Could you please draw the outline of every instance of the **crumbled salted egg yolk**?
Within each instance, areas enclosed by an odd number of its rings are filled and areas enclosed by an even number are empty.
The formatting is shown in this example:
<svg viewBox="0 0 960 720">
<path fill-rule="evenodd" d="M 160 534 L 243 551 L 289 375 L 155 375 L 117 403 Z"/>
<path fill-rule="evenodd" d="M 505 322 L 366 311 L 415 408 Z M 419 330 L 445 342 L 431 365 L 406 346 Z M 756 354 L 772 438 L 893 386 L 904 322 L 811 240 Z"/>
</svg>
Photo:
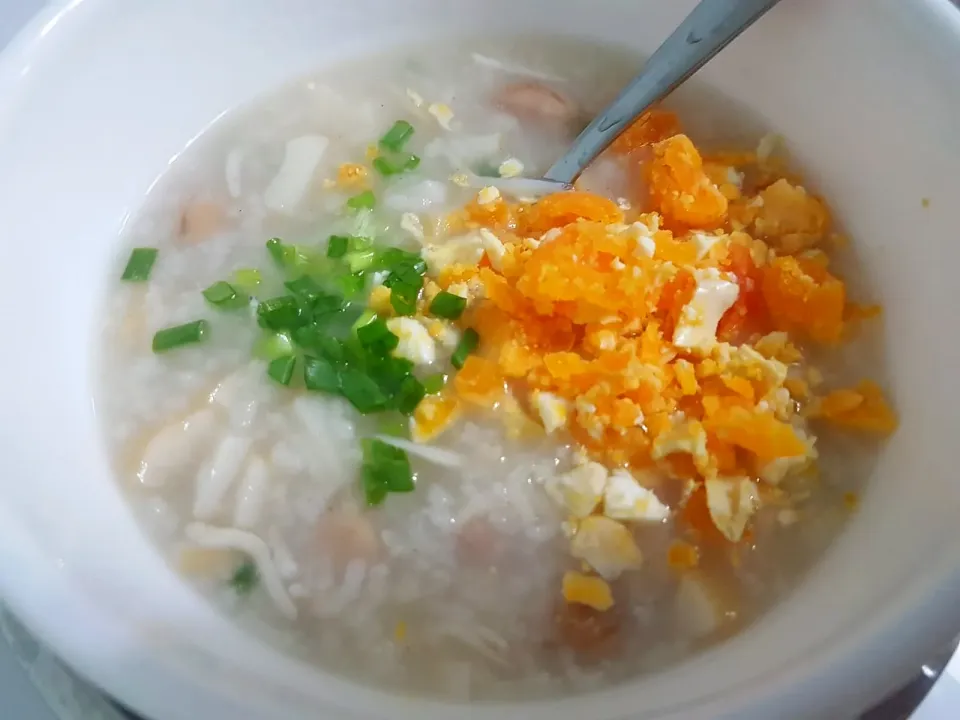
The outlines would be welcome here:
<svg viewBox="0 0 960 720">
<path fill-rule="evenodd" d="M 746 477 L 719 477 L 705 480 L 706 498 L 710 515 L 716 527 L 730 542 L 738 542 L 742 537 L 749 520 L 759 505 L 757 488 L 754 482 Z"/>
<path fill-rule="evenodd" d="M 544 391 L 536 391 L 533 396 L 534 405 L 547 433 L 552 433 L 561 428 L 565 427 L 569 418 L 569 403 L 563 398 L 555 394 Z"/>
<path fill-rule="evenodd" d="M 427 365 L 436 361 L 436 345 L 427 328 L 416 319 L 408 317 L 396 317 L 387 320 L 387 328 L 400 339 L 394 351 L 394 355 L 408 360 L 418 365 Z"/>
<path fill-rule="evenodd" d="M 590 516 L 579 522 L 571 542 L 571 554 L 576 558 L 584 561 L 606 580 L 614 580 L 625 571 L 639 568 L 642 564 L 642 555 L 630 530 L 615 520 L 602 516 Z"/>
<path fill-rule="evenodd" d="M 701 260 L 707 256 L 714 246 L 725 239 L 724 235 L 709 234 L 702 232 L 696 232 L 692 234 L 692 239 L 697 251 L 697 259 Z"/>
<path fill-rule="evenodd" d="M 679 418 L 667 430 L 656 437 L 653 444 L 653 450 L 651 456 L 654 460 L 661 460 L 674 453 L 682 453 L 691 455 L 696 461 L 707 461 L 707 436 L 702 424 L 698 421 Z"/>
<path fill-rule="evenodd" d="M 523 173 L 524 167 L 523 163 L 516 158 L 510 157 L 502 162 L 499 166 L 498 171 L 500 177 L 507 178 L 518 177 Z"/>
<path fill-rule="evenodd" d="M 456 328 L 450 323 L 440 319 L 434 318 L 424 318 L 423 322 L 431 338 L 447 350 L 454 350 L 460 339 L 460 334 Z"/>
<path fill-rule="evenodd" d="M 609 584 L 601 578 L 572 571 L 568 571 L 564 574 L 562 582 L 562 591 L 564 599 L 569 603 L 581 604 L 602 612 L 613 606 L 614 602 Z"/>
<path fill-rule="evenodd" d="M 548 494 L 558 505 L 564 508 L 575 518 L 585 518 L 593 512 L 603 498 L 608 475 L 607 470 L 597 462 L 586 462 L 565 473 L 552 477 L 546 481 L 545 488 Z"/>
<path fill-rule="evenodd" d="M 631 474 L 624 470 L 615 470 L 608 479 L 604 493 L 604 514 L 612 519 L 660 522 L 669 517 L 669 508 L 662 503 L 653 491 L 641 486 Z"/>
<path fill-rule="evenodd" d="M 479 191 L 477 195 L 477 201 L 478 205 L 483 206 L 489 205 L 497 201 L 501 197 L 498 189 L 494 186 L 486 186 Z"/>
<path fill-rule="evenodd" d="M 818 453 L 815 447 L 815 438 L 809 436 L 801 430 L 795 430 L 798 437 L 807 447 L 807 453 L 803 455 L 787 457 L 781 457 L 771 460 L 762 466 L 757 473 L 760 479 L 771 485 L 779 485 L 788 477 L 803 471 L 818 458 Z"/>
<path fill-rule="evenodd" d="M 735 280 L 713 268 L 693 271 L 697 285 L 692 298 L 682 309 L 673 337 L 673 344 L 679 348 L 708 350 L 716 341 L 716 332 L 720 319 L 735 303 L 739 294 L 739 287 Z"/>
<path fill-rule="evenodd" d="M 446 268 L 457 265 L 473 266 L 479 263 L 485 252 L 484 241 L 478 232 L 471 232 L 464 235 L 451 238 L 439 244 L 427 246 L 422 253 L 431 273 L 436 273 Z"/>
<path fill-rule="evenodd" d="M 437 121 L 443 129 L 448 131 L 452 130 L 452 122 L 454 117 L 454 113 L 449 106 L 443 103 L 431 103 L 428 107 L 428 111 Z"/>
<path fill-rule="evenodd" d="M 461 411 L 460 404 L 455 397 L 447 395 L 435 395 L 426 397 L 418 404 L 410 421 L 410 434 L 413 441 L 419 443 L 426 443 L 435 439 L 459 419 Z"/>
</svg>

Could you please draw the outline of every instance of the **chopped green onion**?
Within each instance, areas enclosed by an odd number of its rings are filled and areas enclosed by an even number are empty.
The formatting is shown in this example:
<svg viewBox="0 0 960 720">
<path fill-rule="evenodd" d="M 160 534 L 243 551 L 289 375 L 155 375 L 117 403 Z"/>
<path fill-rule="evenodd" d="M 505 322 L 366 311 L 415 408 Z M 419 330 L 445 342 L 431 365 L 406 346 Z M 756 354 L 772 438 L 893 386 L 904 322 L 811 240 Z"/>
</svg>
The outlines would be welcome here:
<svg viewBox="0 0 960 720">
<path fill-rule="evenodd" d="M 373 160 L 372 165 L 382 176 L 386 177 L 401 174 L 407 171 L 416 169 L 420 163 L 420 158 L 416 155 L 408 154 L 393 157 L 383 156 L 379 156 Z"/>
<path fill-rule="evenodd" d="M 379 253 L 376 264 L 376 269 L 392 272 L 397 272 L 407 269 L 418 276 L 422 276 L 426 273 L 427 267 L 425 262 L 418 253 L 409 252 L 395 247 L 391 247 L 386 249 Z"/>
<path fill-rule="evenodd" d="M 275 237 L 270 239 L 266 242 L 266 248 L 275 261 L 282 266 L 286 264 L 289 259 L 292 246 L 288 246 L 279 238 Z"/>
<path fill-rule="evenodd" d="M 146 281 L 149 279 L 153 266 L 158 255 L 158 249 L 154 248 L 134 248 L 131 252 L 130 256 L 121 277 L 122 281 L 141 282 Z"/>
<path fill-rule="evenodd" d="M 254 354 L 268 361 L 271 361 L 277 358 L 293 354 L 294 350 L 294 344 L 289 334 L 280 332 L 276 333 L 270 332 L 263 335 L 257 342 L 254 347 Z"/>
<path fill-rule="evenodd" d="M 414 490 L 414 480 L 407 453 L 400 449 L 378 439 L 363 440 L 363 461 L 365 466 L 374 469 L 380 477 L 382 483 L 387 487 L 390 492 L 408 492 Z"/>
<path fill-rule="evenodd" d="M 374 261 L 375 257 L 374 251 L 370 250 L 363 250 L 349 253 L 346 257 L 347 263 L 352 274 L 360 273 L 370 268 Z"/>
<path fill-rule="evenodd" d="M 297 359 L 296 356 L 290 355 L 276 358 L 269 363 L 267 372 L 268 376 L 280 384 L 286 386 L 290 384 L 294 372 Z"/>
<path fill-rule="evenodd" d="M 228 283 L 223 281 L 219 281 L 202 291 L 204 298 L 211 304 L 219 308 L 235 308 L 247 304 L 247 298 L 237 293 L 236 289 Z"/>
<path fill-rule="evenodd" d="M 327 257 L 332 258 L 339 258 L 344 256 L 348 250 L 349 240 L 348 236 L 335 235 L 331 235 L 328 242 L 327 251 Z"/>
<path fill-rule="evenodd" d="M 451 362 L 456 369 L 462 368 L 467 358 L 478 347 L 480 338 L 478 333 L 472 328 L 467 328 L 463 333 L 451 357 Z"/>
<path fill-rule="evenodd" d="M 437 317 L 451 320 L 455 320 L 459 318 L 465 310 L 467 302 L 465 298 L 447 291 L 441 291 L 435 296 L 430 305 L 429 309 L 430 313 Z"/>
<path fill-rule="evenodd" d="M 347 204 L 348 208 L 356 210 L 369 209 L 373 209 L 376 204 L 376 199 L 374 194 L 371 190 L 367 190 L 353 196 L 347 200 Z"/>
<path fill-rule="evenodd" d="M 389 491 L 386 483 L 381 475 L 376 468 L 369 466 L 363 466 L 361 470 L 361 478 L 365 499 L 368 506 L 373 507 L 380 505 L 385 499 Z"/>
<path fill-rule="evenodd" d="M 262 282 L 262 277 L 260 271 L 256 269 L 239 269 L 233 273 L 233 285 L 238 288 L 249 294 L 253 294 Z"/>
<path fill-rule="evenodd" d="M 370 250 L 373 248 L 373 242 L 370 238 L 356 235 L 348 236 L 348 251 L 352 253 L 361 251 Z"/>
<path fill-rule="evenodd" d="M 341 392 L 341 380 L 340 373 L 328 359 L 304 356 L 304 382 L 308 390 L 335 393 Z"/>
<path fill-rule="evenodd" d="M 411 492 L 415 486 L 414 478 L 407 455 L 404 451 L 377 439 L 363 440 L 363 462 L 361 478 L 367 505 L 375 506 L 381 504 L 389 492 Z"/>
<path fill-rule="evenodd" d="M 206 320 L 198 320 L 192 322 L 160 330 L 154 336 L 152 343 L 153 352 L 160 353 L 186 345 L 199 342 L 205 337 L 210 327 Z"/>
<path fill-rule="evenodd" d="M 262 327 L 278 331 L 293 329 L 302 325 L 302 314 L 301 309 L 295 297 L 291 295 L 285 295 L 262 301 L 258 304 L 257 313 L 258 323 Z"/>
<path fill-rule="evenodd" d="M 355 273 L 342 276 L 337 281 L 340 289 L 346 297 L 353 298 L 362 293 L 365 287 L 365 278 L 363 273 Z"/>
<path fill-rule="evenodd" d="M 419 287 L 399 283 L 392 286 L 391 290 L 390 301 L 392 307 L 397 314 L 403 316 L 409 316 L 416 313 L 417 305 L 417 299 L 419 295 Z"/>
<path fill-rule="evenodd" d="M 295 296 L 301 299 L 307 304 L 311 304 L 317 297 L 325 294 L 319 284 L 313 278 L 308 275 L 302 275 L 295 279 L 284 283 L 285 287 Z"/>
<path fill-rule="evenodd" d="M 446 376 L 442 373 L 435 373 L 424 378 L 423 383 L 426 394 L 434 395 L 440 393 L 443 389 L 446 383 Z"/>
<path fill-rule="evenodd" d="M 379 145 L 391 151 L 398 152 L 402 150 L 404 146 L 414 133 L 414 128 L 410 123 L 404 120 L 398 120 L 393 125 L 379 140 Z"/>
<path fill-rule="evenodd" d="M 360 343 L 367 351 L 376 356 L 382 357 L 387 355 L 399 345 L 399 338 L 390 331 L 385 321 L 379 317 L 357 328 L 356 335 Z"/>
<path fill-rule="evenodd" d="M 378 427 L 379 434 L 393 437 L 406 438 L 409 433 L 409 422 L 407 418 L 403 417 L 399 417 L 391 413 L 379 422 Z"/>
<path fill-rule="evenodd" d="M 362 414 L 368 414 L 387 408 L 389 399 L 374 380 L 364 372 L 353 368 L 347 368 L 340 373 L 340 393 Z"/>
<path fill-rule="evenodd" d="M 377 319 L 377 315 L 373 310 L 367 309 L 360 316 L 353 325 L 352 330 L 355 333 L 360 328 L 368 324 Z"/>
<path fill-rule="evenodd" d="M 337 339 L 328 335 L 322 335 L 319 339 L 316 345 L 316 351 L 325 359 L 332 363 L 338 364 L 343 362 L 346 355 L 344 343 Z"/>
<path fill-rule="evenodd" d="M 408 415 L 412 414 L 416 408 L 423 399 L 426 393 L 425 387 L 417 378 L 412 375 L 408 375 L 401 381 L 399 389 L 394 400 L 397 408 L 403 414 Z"/>
<path fill-rule="evenodd" d="M 388 355 L 380 358 L 367 358 L 367 368 L 368 372 L 384 391 L 394 396 L 399 393 L 403 382 L 412 372 L 414 366 L 412 362 L 406 359 Z"/>
<path fill-rule="evenodd" d="M 273 238 L 267 241 L 266 246 L 268 251 L 275 261 L 281 268 L 288 269 L 306 266 L 310 262 L 310 258 L 306 255 L 304 251 L 294 245 L 288 245 L 278 238 Z"/>
<path fill-rule="evenodd" d="M 323 319 L 330 315 L 343 311 L 345 308 L 343 299 L 339 296 L 321 291 L 312 298 L 310 309 L 313 314 L 315 321 Z"/>
<path fill-rule="evenodd" d="M 230 580 L 230 586 L 240 595 L 247 595 L 256 587 L 259 581 L 259 573 L 256 565 L 252 560 L 247 560 L 242 563 L 234 572 Z"/>
</svg>

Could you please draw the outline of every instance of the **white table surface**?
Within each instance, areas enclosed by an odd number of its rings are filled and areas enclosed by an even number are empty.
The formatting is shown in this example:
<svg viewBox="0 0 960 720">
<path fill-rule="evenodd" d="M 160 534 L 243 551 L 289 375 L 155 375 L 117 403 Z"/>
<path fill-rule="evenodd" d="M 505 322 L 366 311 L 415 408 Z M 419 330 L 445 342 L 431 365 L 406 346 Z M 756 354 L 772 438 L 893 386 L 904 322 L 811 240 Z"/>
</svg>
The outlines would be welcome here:
<svg viewBox="0 0 960 720">
<path fill-rule="evenodd" d="M 3 702 L 2 716 L 14 720 L 89 720 L 76 715 L 63 715 L 59 717 L 50 708 L 22 665 L 22 659 L 0 635 L 0 696 Z M 911 720 L 944 720 L 960 717 L 960 652 L 954 656 L 941 679 L 933 688 L 921 706 L 914 714 Z M 4 47 L 10 39 L 44 3 L 44 0 L 0 0 L 0 50 Z M 49 675 L 59 676 L 60 668 L 44 667 L 42 673 L 33 673 L 49 679 Z"/>
</svg>

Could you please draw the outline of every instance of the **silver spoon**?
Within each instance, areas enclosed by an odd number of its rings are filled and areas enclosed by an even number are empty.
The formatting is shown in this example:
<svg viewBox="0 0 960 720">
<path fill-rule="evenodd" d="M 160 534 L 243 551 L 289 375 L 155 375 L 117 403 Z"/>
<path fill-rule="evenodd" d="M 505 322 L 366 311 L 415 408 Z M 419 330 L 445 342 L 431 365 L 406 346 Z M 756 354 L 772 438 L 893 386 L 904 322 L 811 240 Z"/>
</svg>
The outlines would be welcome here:
<svg viewBox="0 0 960 720">
<path fill-rule="evenodd" d="M 624 131 L 636 118 L 679 86 L 780 0 L 701 0 L 675 31 L 665 40 L 647 61 L 642 70 L 621 92 L 616 99 L 583 130 L 566 153 L 547 171 L 542 179 L 517 178 L 510 181 L 510 188 L 519 194 L 538 195 L 569 189 L 586 167 Z"/>
</svg>

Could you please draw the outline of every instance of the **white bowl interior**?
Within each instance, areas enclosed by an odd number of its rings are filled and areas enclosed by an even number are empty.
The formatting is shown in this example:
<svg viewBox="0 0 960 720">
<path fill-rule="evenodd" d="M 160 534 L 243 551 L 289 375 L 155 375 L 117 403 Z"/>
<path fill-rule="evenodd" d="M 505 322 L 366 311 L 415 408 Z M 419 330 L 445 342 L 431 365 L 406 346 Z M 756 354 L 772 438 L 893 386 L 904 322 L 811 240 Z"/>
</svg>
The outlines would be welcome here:
<svg viewBox="0 0 960 720">
<path fill-rule="evenodd" d="M 319 3 L 308 0 L 168 0 L 163 3 L 77 0 L 49 11 L 10 49 L 0 67 L 0 265 L 6 272 L 0 287 L 8 341 L 1 378 L 4 468 L 0 506 L 0 589 L 28 623 L 80 670 L 137 708 L 163 718 L 252 718 L 316 716 L 442 717 L 450 708 L 416 699 L 398 699 L 315 673 L 243 636 L 176 581 L 143 537 L 109 476 L 92 405 L 92 335 L 118 231 L 170 160 L 219 115 L 296 76 L 343 57 L 411 38 L 513 30 L 583 35 L 651 51 L 694 3 L 645 0 L 553 0 L 548 13 L 538 0 L 425 0 Z M 960 628 L 959 487 L 953 476 L 953 439 L 960 387 L 949 379 L 960 358 L 951 301 L 960 260 L 954 215 L 960 191 L 960 135 L 955 130 L 960 111 L 960 21 L 948 0 L 787 0 L 701 72 L 699 77 L 783 132 L 814 186 L 828 196 L 858 249 L 863 284 L 879 293 L 886 309 L 883 359 L 903 426 L 885 449 L 855 519 L 801 588 L 744 634 L 677 667 L 599 695 L 524 706 L 525 717 L 698 717 L 730 712 L 740 717 L 839 717 L 874 699 L 919 661 L 922 653 Z M 476 705 L 463 713 L 485 718 L 504 710 Z"/>
</svg>

